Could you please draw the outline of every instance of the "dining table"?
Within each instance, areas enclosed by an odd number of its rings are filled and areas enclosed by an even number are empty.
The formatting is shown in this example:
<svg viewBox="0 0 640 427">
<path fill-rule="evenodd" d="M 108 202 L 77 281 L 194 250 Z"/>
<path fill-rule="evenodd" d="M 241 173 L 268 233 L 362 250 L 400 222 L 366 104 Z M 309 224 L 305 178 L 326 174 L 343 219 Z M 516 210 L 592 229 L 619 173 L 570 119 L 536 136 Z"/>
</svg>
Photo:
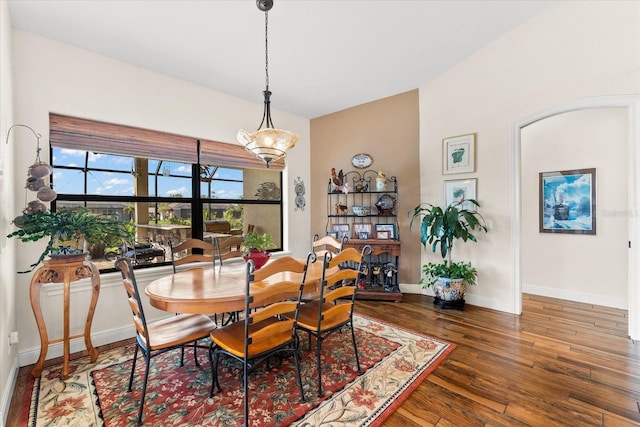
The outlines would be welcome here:
<svg viewBox="0 0 640 427">
<path fill-rule="evenodd" d="M 152 306 L 161 310 L 175 313 L 208 314 L 234 312 L 245 310 L 245 301 L 247 268 L 245 262 L 234 262 L 218 266 L 193 268 L 164 276 L 149 283 L 145 288 L 145 292 Z M 312 295 L 319 291 L 319 286 L 322 275 L 323 263 L 319 260 L 308 265 L 303 291 L 304 295 Z M 302 281 L 302 273 L 282 272 L 254 285 L 262 287 L 268 287 L 270 283 L 285 281 Z"/>
</svg>

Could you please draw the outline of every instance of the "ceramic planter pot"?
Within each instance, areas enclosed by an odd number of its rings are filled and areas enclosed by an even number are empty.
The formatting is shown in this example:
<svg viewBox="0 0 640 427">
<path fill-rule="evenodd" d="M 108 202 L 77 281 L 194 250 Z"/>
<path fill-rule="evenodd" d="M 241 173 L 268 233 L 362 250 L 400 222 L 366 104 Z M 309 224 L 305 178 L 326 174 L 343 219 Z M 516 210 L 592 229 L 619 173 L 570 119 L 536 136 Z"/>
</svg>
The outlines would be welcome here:
<svg viewBox="0 0 640 427">
<path fill-rule="evenodd" d="M 70 235 L 63 233 L 53 235 L 52 238 L 53 242 L 50 254 L 51 257 L 83 254 L 84 252 L 85 241 L 84 236 Z"/>
<path fill-rule="evenodd" d="M 456 301 L 463 299 L 467 289 L 467 286 L 463 279 L 453 279 L 445 277 L 438 277 L 436 283 L 433 287 L 436 296 L 439 300 L 447 302 Z"/>
</svg>

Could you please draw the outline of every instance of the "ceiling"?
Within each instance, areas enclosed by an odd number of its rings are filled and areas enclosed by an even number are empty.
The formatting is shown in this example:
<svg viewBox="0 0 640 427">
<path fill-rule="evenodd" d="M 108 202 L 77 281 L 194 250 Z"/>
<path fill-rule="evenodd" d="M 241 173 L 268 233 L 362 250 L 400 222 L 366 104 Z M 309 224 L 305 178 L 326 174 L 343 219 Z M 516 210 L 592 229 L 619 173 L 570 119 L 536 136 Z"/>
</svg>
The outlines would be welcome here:
<svg viewBox="0 0 640 427">
<path fill-rule="evenodd" d="M 548 6 L 550 1 L 536 1 L 324 0 L 277 0 L 269 15 L 269 76 L 273 108 L 310 119 L 417 88 L 427 83 Z M 10 17 L 14 27 L 255 102 L 261 102 L 265 83 L 264 13 L 259 11 L 254 0 L 9 0 Z"/>
</svg>

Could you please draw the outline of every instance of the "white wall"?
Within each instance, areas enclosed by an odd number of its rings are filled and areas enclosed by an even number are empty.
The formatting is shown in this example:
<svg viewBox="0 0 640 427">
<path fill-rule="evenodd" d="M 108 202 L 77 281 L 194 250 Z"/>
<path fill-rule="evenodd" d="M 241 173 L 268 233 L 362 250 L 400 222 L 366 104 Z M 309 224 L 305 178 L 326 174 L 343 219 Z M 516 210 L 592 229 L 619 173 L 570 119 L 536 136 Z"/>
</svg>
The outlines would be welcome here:
<svg viewBox="0 0 640 427">
<path fill-rule="evenodd" d="M 4 424 L 17 371 L 17 345 L 9 346 L 9 333 L 16 330 L 16 307 L 15 260 L 14 241 L 6 238 L 6 233 L 0 232 L 0 425 Z M 3 0 L 0 3 L 0 136 L 0 190 L 2 195 L 11 194 L 15 186 L 14 177 L 13 154 L 15 146 L 15 141 L 12 137 L 7 145 L 5 141 L 8 130 L 13 123 L 13 105 L 11 67 L 11 26 L 7 2 Z M 4 231 L 16 214 L 13 199 L 4 195 L 0 204 L 0 229 Z M 13 129 L 11 135 L 15 134 Z"/>
<path fill-rule="evenodd" d="M 524 128 L 521 133 L 522 231 L 522 275 L 523 291 L 540 295 L 548 295 L 620 308 L 628 308 L 627 245 L 628 238 L 627 181 L 627 132 L 628 122 L 626 109 L 610 108 L 577 111 L 558 115 L 536 122 Z M 579 169 L 596 167 L 596 235 L 539 233 L 539 173 L 544 172 Z"/>
<path fill-rule="evenodd" d="M 211 90 L 15 29 L 13 35 L 14 63 L 15 121 L 30 125 L 43 135 L 44 161 L 48 160 L 48 116 L 50 112 L 169 132 L 212 140 L 235 143 L 237 129 L 256 125 L 262 114 L 260 91 L 256 89 L 256 103 L 250 102 Z M 310 247 L 309 210 L 294 212 L 293 180 L 298 176 L 309 182 L 309 120 L 274 110 L 274 114 L 280 126 L 300 134 L 300 140 L 288 157 L 283 193 L 285 206 L 285 250 L 304 257 Z M 102 275 L 102 288 L 92 328 L 95 346 L 109 342 L 132 322 L 117 274 Z M 20 365 L 33 363 L 38 355 L 39 338 L 29 303 L 28 292 L 30 275 L 17 275 L 15 300 L 20 341 Z M 44 286 L 41 299 L 50 337 L 59 337 L 62 333 L 62 298 L 59 285 Z M 88 285 L 81 282 L 72 287 L 71 313 L 71 333 L 81 333 L 83 326 L 90 294 Z M 25 148 L 15 154 L 16 178 L 22 180 L 25 168 L 33 161 L 34 151 L 31 140 L 21 140 Z M 34 261 L 33 254 L 43 249 L 45 241 L 17 245 L 17 268 L 23 268 Z M 164 270 L 142 271 L 137 275 L 142 286 Z M 18 206 L 24 203 L 23 190 L 13 192 L 13 200 Z M 60 355 L 61 346 L 54 346 L 49 357 Z M 165 314 L 149 308 L 152 317 Z M 81 342 L 77 344 L 72 350 L 83 349 Z"/>
<path fill-rule="evenodd" d="M 640 2 L 557 2 L 434 81 L 420 88 L 420 144 L 422 201 L 441 203 L 444 177 L 441 172 L 442 137 L 477 132 L 476 173 L 447 175 L 445 179 L 478 178 L 477 198 L 482 206 L 481 212 L 494 224 L 489 233 L 480 237 L 477 244 L 457 245 L 455 258 L 471 260 L 479 269 L 478 286 L 471 288 L 466 298 L 469 303 L 516 313 L 512 253 L 510 180 L 510 127 L 524 118 L 562 103 L 593 96 L 640 93 Z M 423 262 L 436 259 L 434 255 L 424 252 Z"/>
</svg>

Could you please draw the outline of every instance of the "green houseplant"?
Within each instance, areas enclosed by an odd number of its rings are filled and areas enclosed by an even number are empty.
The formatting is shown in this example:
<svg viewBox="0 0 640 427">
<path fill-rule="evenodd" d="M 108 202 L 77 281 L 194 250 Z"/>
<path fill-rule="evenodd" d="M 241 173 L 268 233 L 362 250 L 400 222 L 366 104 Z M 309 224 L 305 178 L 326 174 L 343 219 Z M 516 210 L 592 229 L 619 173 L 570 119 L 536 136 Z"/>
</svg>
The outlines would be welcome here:
<svg viewBox="0 0 640 427">
<path fill-rule="evenodd" d="M 458 240 L 476 242 L 475 230 L 488 232 L 484 219 L 476 209 L 472 210 L 465 208 L 465 203 L 469 203 L 476 208 L 481 207 L 475 199 L 469 199 L 455 202 L 444 208 L 429 204 L 422 204 L 415 207 L 413 211 L 410 226 L 413 226 L 414 221 L 420 221 L 420 239 L 422 244 L 426 249 L 429 244 L 434 253 L 439 252 L 444 261 L 440 263 L 428 263 L 422 266 L 422 272 L 425 276 L 420 282 L 426 287 L 433 287 L 436 295 L 434 302 L 442 307 L 454 306 L 460 309 L 464 306 L 464 294 L 466 290 L 466 285 L 476 285 L 477 271 L 469 262 L 452 262 L 452 253 L 454 242 Z"/>
<path fill-rule="evenodd" d="M 30 265 L 31 269 L 19 273 L 25 273 L 33 270 L 48 255 L 71 255 L 84 253 L 84 242 L 92 244 L 110 244 L 115 239 L 132 240 L 134 229 L 129 223 L 113 220 L 104 216 L 90 213 L 88 209 L 81 207 L 77 208 L 63 208 L 54 212 L 48 211 L 25 214 L 14 219 L 13 223 L 19 229 L 7 235 L 8 238 L 16 237 L 25 242 L 37 241 L 44 238 L 50 239 L 45 249 L 35 263 Z"/>
<path fill-rule="evenodd" d="M 261 234 L 256 232 L 247 232 L 243 237 L 243 248 L 244 258 L 246 261 L 253 260 L 256 269 L 261 268 L 269 259 L 271 254 L 267 250 L 277 247 L 274 242 L 270 233 L 265 233 Z"/>
</svg>

